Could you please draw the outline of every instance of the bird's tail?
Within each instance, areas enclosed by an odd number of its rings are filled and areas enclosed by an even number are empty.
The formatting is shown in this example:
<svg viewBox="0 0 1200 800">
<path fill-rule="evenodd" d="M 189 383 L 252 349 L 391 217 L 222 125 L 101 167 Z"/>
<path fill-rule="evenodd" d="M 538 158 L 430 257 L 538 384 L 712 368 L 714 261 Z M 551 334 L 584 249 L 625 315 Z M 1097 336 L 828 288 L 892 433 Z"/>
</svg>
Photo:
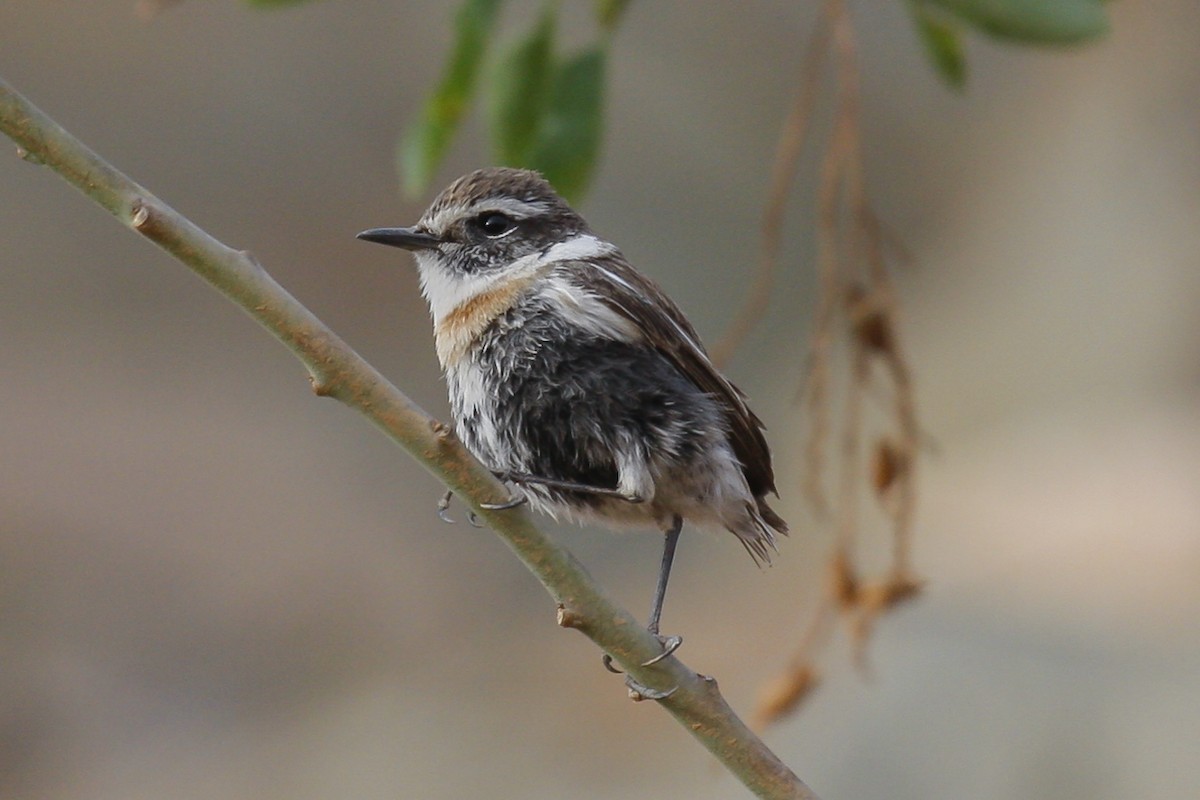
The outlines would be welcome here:
<svg viewBox="0 0 1200 800">
<path fill-rule="evenodd" d="M 747 502 L 745 518 L 736 526 L 729 526 L 729 530 L 734 533 L 758 566 L 770 565 L 772 554 L 777 552 L 776 534 L 787 535 L 789 526 L 774 510 L 769 507 L 763 497 L 757 497 L 753 506 Z"/>
</svg>

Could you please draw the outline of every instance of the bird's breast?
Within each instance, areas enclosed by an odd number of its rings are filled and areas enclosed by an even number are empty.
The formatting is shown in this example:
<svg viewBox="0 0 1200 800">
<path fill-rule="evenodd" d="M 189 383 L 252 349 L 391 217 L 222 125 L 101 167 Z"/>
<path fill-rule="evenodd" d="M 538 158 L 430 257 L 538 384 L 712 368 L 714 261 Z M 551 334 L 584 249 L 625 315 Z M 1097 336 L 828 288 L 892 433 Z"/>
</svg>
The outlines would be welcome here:
<svg viewBox="0 0 1200 800">
<path fill-rule="evenodd" d="M 435 323 L 435 344 L 439 360 L 444 370 L 449 370 L 457 366 L 487 328 L 516 304 L 522 294 L 528 290 L 535 276 L 527 276 L 495 284 L 477 293 L 455 306 Z"/>
<path fill-rule="evenodd" d="M 519 328 L 537 319 L 556 332 L 553 337 L 594 336 L 632 343 L 643 338 L 642 332 L 632 320 L 616 311 L 601 298 L 560 272 L 527 274 L 489 285 L 457 304 L 435 322 L 435 342 L 442 368 L 447 370 L 460 363 L 493 325 Z"/>
</svg>

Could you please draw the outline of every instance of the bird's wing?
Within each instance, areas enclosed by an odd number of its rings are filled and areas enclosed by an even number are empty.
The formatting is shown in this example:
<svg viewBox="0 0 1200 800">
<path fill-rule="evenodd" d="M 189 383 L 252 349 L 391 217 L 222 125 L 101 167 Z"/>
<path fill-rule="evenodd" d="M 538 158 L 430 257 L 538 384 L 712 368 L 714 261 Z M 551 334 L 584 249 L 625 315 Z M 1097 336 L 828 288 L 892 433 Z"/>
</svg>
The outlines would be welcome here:
<svg viewBox="0 0 1200 800">
<path fill-rule="evenodd" d="M 682 312 L 655 283 L 638 272 L 618 253 L 603 258 L 572 262 L 568 268 L 571 275 L 583 288 L 636 326 L 644 335 L 647 342 L 672 362 L 674 366 L 700 389 L 715 398 L 723 407 L 733 449 L 741 464 L 751 492 L 757 497 L 776 491 L 769 449 L 763 434 L 763 423 L 747 406 L 744 394 L 718 371 L 711 362 L 695 330 Z"/>
</svg>

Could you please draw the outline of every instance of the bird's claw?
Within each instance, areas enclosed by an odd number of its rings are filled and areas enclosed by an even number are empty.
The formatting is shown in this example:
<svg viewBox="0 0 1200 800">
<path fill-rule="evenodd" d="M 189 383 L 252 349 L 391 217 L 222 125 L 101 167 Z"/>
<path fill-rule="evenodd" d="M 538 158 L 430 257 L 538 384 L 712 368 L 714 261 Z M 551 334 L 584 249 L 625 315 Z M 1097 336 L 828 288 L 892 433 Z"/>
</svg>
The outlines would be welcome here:
<svg viewBox="0 0 1200 800">
<path fill-rule="evenodd" d="M 454 524 L 454 520 L 449 515 L 449 509 L 450 503 L 453 497 L 453 491 L 448 489 L 439 500 L 436 507 L 438 518 L 444 522 L 450 524 Z"/>
<path fill-rule="evenodd" d="M 668 690 L 662 691 L 653 689 L 638 682 L 631 677 L 627 675 L 625 679 L 625 684 L 628 690 L 630 699 L 639 702 L 645 700 L 653 700 L 658 701 L 667 699 L 677 691 L 679 687 L 675 686 Z"/>
<path fill-rule="evenodd" d="M 659 663 L 674 653 L 684 643 L 681 636 L 662 637 L 656 634 L 663 646 L 663 651 L 650 659 L 641 663 L 641 667 L 649 667 Z M 602 657 L 602 664 L 606 670 L 615 674 L 624 674 L 624 671 L 614 665 L 614 660 L 610 654 L 605 653 Z M 662 698 L 650 697 L 644 694 L 644 699 L 660 699 Z M 630 685 L 631 690 L 636 688 Z M 630 679 L 626 679 L 628 684 Z"/>
<path fill-rule="evenodd" d="M 496 511 L 507 510 L 518 507 L 528 502 L 528 497 L 523 494 L 514 494 L 509 500 L 499 503 L 480 503 L 479 507 L 485 510 L 492 511 Z"/>
<path fill-rule="evenodd" d="M 682 645 L 683 641 L 681 636 L 676 635 L 668 637 L 659 637 L 664 649 L 660 654 L 642 663 L 641 666 L 646 667 L 651 666 L 661 661 L 674 653 Z"/>
<path fill-rule="evenodd" d="M 436 512 L 439 519 L 448 524 L 454 524 L 455 520 L 449 515 L 449 507 L 454 494 L 452 490 L 447 490 L 437 503 Z M 515 495 L 507 501 L 495 504 L 489 503 L 481 503 L 480 507 L 486 510 L 505 510 L 513 508 L 529 501 L 524 495 Z M 480 528 L 484 527 L 476 514 L 472 511 L 467 510 L 467 519 L 470 525 L 475 528 Z"/>
</svg>

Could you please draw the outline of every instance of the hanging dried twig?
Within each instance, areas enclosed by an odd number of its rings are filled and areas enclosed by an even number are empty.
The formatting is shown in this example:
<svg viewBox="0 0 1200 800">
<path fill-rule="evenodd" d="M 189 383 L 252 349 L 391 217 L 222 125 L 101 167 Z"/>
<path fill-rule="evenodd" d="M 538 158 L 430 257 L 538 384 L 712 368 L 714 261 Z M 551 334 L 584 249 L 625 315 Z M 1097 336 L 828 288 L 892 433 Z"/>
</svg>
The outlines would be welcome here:
<svg viewBox="0 0 1200 800">
<path fill-rule="evenodd" d="M 802 71 L 798 101 L 784 126 L 763 225 L 763 256 L 751 295 L 716 353 L 726 359 L 762 314 L 777 272 L 780 231 L 787 190 L 795 180 L 825 61 L 830 57 L 836 79 L 832 128 L 820 165 L 817 193 L 817 261 L 819 296 L 810 342 L 806 380 L 800 398 L 808 433 L 801 485 L 817 519 L 833 524 L 834 538 L 824 591 L 785 670 L 762 691 L 756 718 L 763 726 L 790 714 L 820 681 L 816 658 L 829 641 L 835 619 L 844 618 L 857 664 L 863 665 L 870 631 L 879 616 L 920 591 L 911 563 L 918 427 L 910 369 L 900 344 L 897 301 L 889 272 L 888 255 L 897 248 L 870 206 L 862 161 L 858 57 L 854 27 L 844 0 L 826 0 Z M 888 518 L 892 541 L 892 562 L 880 577 L 863 577 L 858 562 L 861 501 L 870 492 Z M 879 364 L 891 399 L 884 433 L 872 434 L 863 401 L 880 377 Z M 838 468 L 832 502 L 824 484 L 829 471 L 829 449 L 836 430 Z M 835 386 L 836 365 L 843 356 L 847 360 L 843 385 Z"/>
</svg>

